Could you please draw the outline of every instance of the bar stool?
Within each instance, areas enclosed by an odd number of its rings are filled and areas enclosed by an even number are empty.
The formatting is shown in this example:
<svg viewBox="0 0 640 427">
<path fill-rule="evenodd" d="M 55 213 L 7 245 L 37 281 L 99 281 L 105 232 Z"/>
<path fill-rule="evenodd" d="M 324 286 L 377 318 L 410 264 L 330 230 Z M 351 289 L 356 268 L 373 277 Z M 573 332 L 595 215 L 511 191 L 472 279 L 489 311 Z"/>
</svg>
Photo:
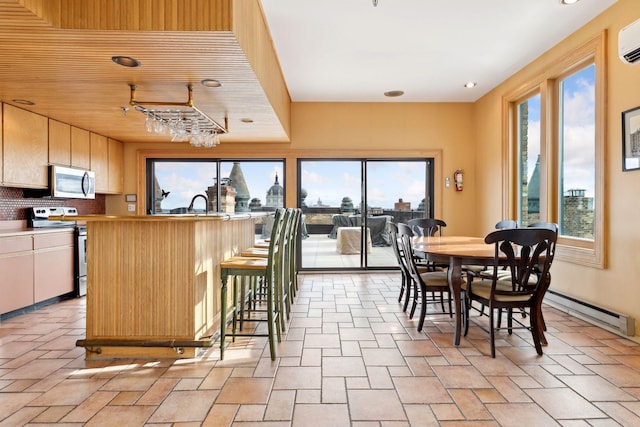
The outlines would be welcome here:
<svg viewBox="0 0 640 427">
<path fill-rule="evenodd" d="M 232 257 L 220 263 L 221 275 L 221 320 L 220 343 L 220 357 L 223 361 L 226 344 L 226 336 L 227 322 L 231 316 L 232 330 L 231 334 L 234 342 L 236 336 L 268 336 L 271 357 L 274 361 L 276 356 L 275 339 L 281 342 L 281 329 L 279 324 L 281 313 L 276 301 L 279 286 L 281 286 L 281 270 L 283 254 L 281 238 L 284 228 L 287 211 L 283 209 L 278 209 L 276 215 L 270 239 L 268 258 L 244 257 Z M 262 280 L 266 318 L 251 317 L 245 318 L 243 307 L 247 298 L 255 297 L 250 291 L 247 297 L 245 278 Z M 267 334 L 257 332 L 257 328 L 253 333 L 237 332 L 237 323 L 246 321 L 257 322 L 267 322 Z M 227 284 L 229 276 L 234 276 L 233 289 L 233 304 L 229 311 L 227 308 L 228 291 Z M 238 278 L 243 278 L 242 283 L 238 287 Z"/>
<path fill-rule="evenodd" d="M 300 231 L 302 227 L 302 210 L 298 208 L 295 211 L 290 238 L 289 258 L 288 262 L 289 270 L 289 290 L 291 298 L 295 298 L 298 290 L 298 285 L 297 276 L 298 272 L 297 257 L 297 251 Z"/>
<path fill-rule="evenodd" d="M 290 319 L 291 305 L 297 291 L 297 269 L 296 260 L 297 242 L 301 221 L 302 213 L 301 209 L 290 209 L 282 231 L 280 239 L 283 250 L 282 267 L 280 279 L 282 286 L 277 288 L 280 293 L 276 299 L 280 312 L 286 314 L 286 320 Z M 251 247 L 241 252 L 241 257 L 267 258 L 269 255 L 268 249 L 256 247 Z M 284 315 L 280 319 L 282 332 L 284 332 L 286 327 Z M 259 294 L 260 288 L 254 290 L 254 294 Z"/>
</svg>

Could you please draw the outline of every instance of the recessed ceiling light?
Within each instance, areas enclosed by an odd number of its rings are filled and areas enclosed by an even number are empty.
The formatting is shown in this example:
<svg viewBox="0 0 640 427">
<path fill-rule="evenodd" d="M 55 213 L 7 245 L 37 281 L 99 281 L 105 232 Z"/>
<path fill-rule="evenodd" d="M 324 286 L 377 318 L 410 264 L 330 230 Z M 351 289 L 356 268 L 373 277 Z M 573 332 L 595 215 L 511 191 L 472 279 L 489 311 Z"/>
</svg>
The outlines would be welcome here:
<svg viewBox="0 0 640 427">
<path fill-rule="evenodd" d="M 35 103 L 31 101 L 23 99 L 13 99 L 12 102 L 17 104 L 33 106 Z"/>
<path fill-rule="evenodd" d="M 467 82 L 464 86 L 466 88 L 473 88 L 477 86 L 477 83 L 475 82 L 469 81 L 471 82 Z"/>
<path fill-rule="evenodd" d="M 137 67 L 141 65 L 140 61 L 132 57 L 124 56 L 114 56 L 111 58 L 114 63 L 127 67 Z"/>
<path fill-rule="evenodd" d="M 577 3 L 580 0 L 562 0 L 562 4 L 570 5 L 571 4 Z"/>
<path fill-rule="evenodd" d="M 253 123 L 253 119 L 249 118 L 243 118 L 242 117 L 241 122 L 246 123 Z"/>
<path fill-rule="evenodd" d="M 385 92 L 384 91 L 384 95 L 388 97 L 398 97 L 403 95 L 404 93 L 404 91 L 398 90 L 394 90 Z"/>
<path fill-rule="evenodd" d="M 219 81 L 214 79 L 205 79 L 201 81 L 201 84 L 206 87 L 221 87 L 222 85 L 223 84 Z"/>
</svg>

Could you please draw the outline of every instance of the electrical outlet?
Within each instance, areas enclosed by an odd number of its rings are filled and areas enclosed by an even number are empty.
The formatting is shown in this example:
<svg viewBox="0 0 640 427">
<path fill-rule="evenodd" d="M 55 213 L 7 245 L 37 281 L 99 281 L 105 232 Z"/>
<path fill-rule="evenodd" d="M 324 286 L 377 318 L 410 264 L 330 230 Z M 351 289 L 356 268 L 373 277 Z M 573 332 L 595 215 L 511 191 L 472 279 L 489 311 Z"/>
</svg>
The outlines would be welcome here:
<svg viewBox="0 0 640 427">
<path fill-rule="evenodd" d="M 136 208 L 135 204 L 128 204 L 128 211 L 131 212 L 135 212 L 135 208 Z"/>
</svg>

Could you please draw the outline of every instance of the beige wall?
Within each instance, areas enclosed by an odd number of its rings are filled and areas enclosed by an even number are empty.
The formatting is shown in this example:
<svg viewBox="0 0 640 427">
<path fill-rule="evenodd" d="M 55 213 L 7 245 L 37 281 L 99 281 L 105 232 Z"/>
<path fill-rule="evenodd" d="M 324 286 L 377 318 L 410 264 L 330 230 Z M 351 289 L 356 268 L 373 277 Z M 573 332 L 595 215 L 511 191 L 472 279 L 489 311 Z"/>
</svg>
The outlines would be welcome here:
<svg viewBox="0 0 640 427">
<path fill-rule="evenodd" d="M 637 223 L 640 204 L 637 194 L 640 187 L 640 171 L 622 173 L 621 144 L 621 112 L 640 105 L 640 65 L 626 65 L 618 57 L 618 33 L 621 28 L 640 18 L 640 10 L 637 0 L 619 0 L 616 4 L 578 31 L 506 81 L 475 104 L 474 127 L 477 145 L 476 154 L 477 187 L 480 193 L 477 201 L 478 213 L 478 230 L 489 228 L 504 211 L 501 191 L 494 191 L 502 185 L 503 174 L 506 170 L 501 158 L 502 146 L 502 96 L 517 89 L 534 76 L 603 30 L 607 30 L 608 104 L 606 138 L 605 191 L 606 195 L 605 222 L 608 238 L 607 269 L 590 268 L 555 260 L 552 270 L 552 289 L 633 317 L 640 320 L 640 284 L 636 279 L 640 270 L 640 228 Z"/>
<path fill-rule="evenodd" d="M 446 219 L 448 225 L 447 232 L 454 234 L 471 234 L 475 232 L 473 217 L 470 221 L 464 206 L 474 206 L 474 141 L 472 129 L 473 105 L 468 103 L 463 104 L 349 103 L 293 103 L 292 108 L 292 142 L 275 144 L 250 144 L 222 143 L 213 150 L 199 149 L 185 149 L 186 144 L 124 144 L 125 193 L 138 193 L 138 213 L 144 213 L 144 176 L 142 158 L 158 156 L 203 156 L 253 158 L 266 157 L 287 159 L 286 181 L 287 201 L 290 206 L 296 201 L 296 158 L 351 158 L 358 157 L 381 158 L 408 157 L 432 157 L 436 158 L 435 177 L 436 215 Z M 454 187 L 444 188 L 444 176 L 452 178 L 453 172 L 459 168 L 463 169 L 465 174 L 464 192 L 455 192 Z M 114 196 L 107 199 L 107 214 L 127 214 L 124 196 Z"/>
<path fill-rule="evenodd" d="M 447 234 L 463 234 L 482 235 L 493 228 L 496 221 L 504 217 L 506 210 L 502 196 L 504 166 L 502 156 L 502 96 L 514 90 L 556 60 L 604 29 L 608 30 L 608 89 L 606 185 L 607 203 L 605 211 L 608 234 L 608 267 L 601 270 L 558 261 L 553 266 L 553 289 L 640 319 L 640 283 L 636 283 L 640 273 L 640 228 L 637 221 L 640 205 L 636 194 L 640 185 L 640 171 L 622 173 L 621 168 L 621 111 L 640 105 L 640 66 L 625 65 L 617 58 L 617 33 L 622 27 L 639 18 L 638 0 L 619 0 L 615 5 L 478 101 L 474 104 L 339 103 L 293 103 L 291 111 L 291 144 L 222 144 L 212 151 L 176 149 L 176 144 L 159 144 L 155 145 L 125 144 L 125 193 L 138 193 L 139 213 L 144 213 L 143 176 L 140 159 L 151 153 L 138 151 L 153 149 L 155 154 L 227 157 L 283 157 L 287 159 L 287 200 L 290 205 L 295 202 L 295 158 L 302 157 L 391 157 L 415 156 L 436 157 L 436 214 L 448 221 Z M 459 168 L 465 171 L 464 191 L 460 194 L 444 186 L 444 178 Z M 107 196 L 107 214 L 126 214 L 125 196 Z"/>
</svg>

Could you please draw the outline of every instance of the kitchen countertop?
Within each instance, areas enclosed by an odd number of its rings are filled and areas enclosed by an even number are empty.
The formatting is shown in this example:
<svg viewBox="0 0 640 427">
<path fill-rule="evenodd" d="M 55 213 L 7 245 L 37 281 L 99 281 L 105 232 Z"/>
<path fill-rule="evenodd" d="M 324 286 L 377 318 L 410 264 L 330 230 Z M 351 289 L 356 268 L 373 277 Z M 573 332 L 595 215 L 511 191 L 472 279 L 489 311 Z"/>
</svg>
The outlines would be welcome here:
<svg viewBox="0 0 640 427">
<path fill-rule="evenodd" d="M 248 212 L 246 213 L 227 214 L 225 213 L 198 214 L 156 215 L 144 215 L 140 216 L 132 215 L 103 215 L 55 216 L 51 216 L 50 219 L 55 220 L 84 221 L 142 221 L 146 222 L 155 221 L 223 221 L 249 219 L 254 218 L 258 218 L 273 214 L 273 212 Z"/>
<path fill-rule="evenodd" d="M 22 227 L 18 225 L 14 227 L 0 227 L 0 238 L 5 237 L 21 236 L 41 234 L 62 233 L 69 233 L 74 231 L 74 227 L 64 227 L 42 228 L 34 228 Z"/>
</svg>

